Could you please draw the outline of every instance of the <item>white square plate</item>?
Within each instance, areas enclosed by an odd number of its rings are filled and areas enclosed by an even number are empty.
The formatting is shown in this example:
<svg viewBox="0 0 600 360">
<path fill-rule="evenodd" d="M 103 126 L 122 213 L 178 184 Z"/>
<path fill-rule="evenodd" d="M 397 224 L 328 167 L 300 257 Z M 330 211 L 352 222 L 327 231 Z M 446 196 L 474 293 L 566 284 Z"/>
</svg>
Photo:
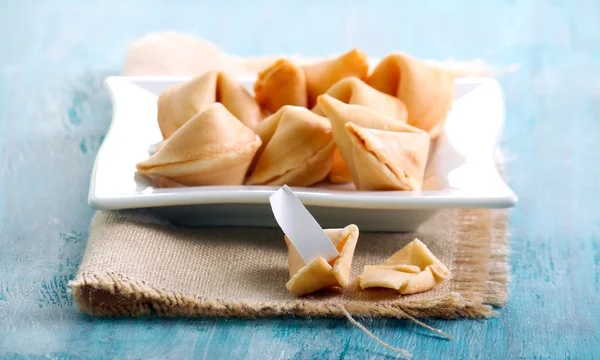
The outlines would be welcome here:
<svg viewBox="0 0 600 360">
<path fill-rule="evenodd" d="M 517 200 L 516 195 L 504 182 L 497 170 L 494 157 L 495 146 L 501 134 L 504 118 L 504 110 L 501 90 L 495 79 L 456 79 L 457 94 L 443 133 L 433 144 L 424 181 L 424 190 L 417 192 L 395 191 L 355 191 L 349 185 L 339 186 L 323 184 L 309 188 L 293 188 L 300 200 L 305 204 L 322 227 L 342 227 L 353 222 L 364 231 L 412 231 L 439 210 L 445 208 L 504 208 L 514 206 Z M 95 209 L 151 208 L 176 224 L 196 226 L 276 226 L 267 198 L 278 188 L 265 186 L 211 186 L 176 188 L 153 188 L 149 180 L 136 172 L 135 164 L 149 157 L 148 148 L 162 139 L 157 123 L 157 97 L 166 87 L 186 81 L 189 77 L 110 77 L 105 80 L 111 93 L 113 106 L 113 120 L 107 135 L 97 155 L 91 178 L 88 202 Z M 251 91 L 253 79 L 239 79 Z"/>
</svg>

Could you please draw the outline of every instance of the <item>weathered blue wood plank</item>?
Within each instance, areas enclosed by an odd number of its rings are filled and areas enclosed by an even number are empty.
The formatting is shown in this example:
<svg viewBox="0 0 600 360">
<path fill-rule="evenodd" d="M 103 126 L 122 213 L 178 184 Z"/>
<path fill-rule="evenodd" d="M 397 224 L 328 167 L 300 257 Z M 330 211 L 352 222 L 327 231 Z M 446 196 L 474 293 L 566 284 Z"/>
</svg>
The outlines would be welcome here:
<svg viewBox="0 0 600 360">
<path fill-rule="evenodd" d="M 511 216 L 513 281 L 511 301 L 498 318 L 485 321 L 429 321 L 433 325 L 455 335 L 456 341 L 446 342 L 407 322 L 391 320 L 364 320 L 365 324 L 385 340 L 413 351 L 418 358 L 595 358 L 600 350 L 600 216 L 597 210 L 600 149 L 600 49 L 599 3 L 593 1 L 553 2 L 460 1 L 450 2 L 333 1 L 322 4 L 318 1 L 278 2 L 267 0 L 251 2 L 131 1 L 124 2 L 16 1 L 0 3 L 0 356 L 148 358 L 212 358 L 227 357 L 268 358 L 384 358 L 390 355 L 343 320 L 268 319 L 253 321 L 230 320 L 94 319 L 77 313 L 65 288 L 81 260 L 92 210 L 85 205 L 91 165 L 110 121 L 110 102 L 101 82 L 105 75 L 119 73 L 128 42 L 151 31 L 174 29 L 204 37 L 239 55 L 290 52 L 321 56 L 357 46 L 377 57 L 397 48 L 422 57 L 468 59 L 481 56 L 498 65 L 520 64 L 521 71 L 501 78 L 508 109 L 504 145 L 513 160 L 507 164 L 510 183 L 522 200 Z"/>
</svg>

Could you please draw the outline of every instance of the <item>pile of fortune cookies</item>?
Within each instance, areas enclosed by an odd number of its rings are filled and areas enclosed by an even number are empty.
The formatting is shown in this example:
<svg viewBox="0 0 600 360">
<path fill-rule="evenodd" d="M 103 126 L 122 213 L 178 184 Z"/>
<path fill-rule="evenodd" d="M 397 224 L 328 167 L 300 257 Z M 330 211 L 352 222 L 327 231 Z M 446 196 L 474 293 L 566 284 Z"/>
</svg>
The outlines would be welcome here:
<svg viewBox="0 0 600 360">
<path fill-rule="evenodd" d="M 167 89 L 158 96 L 157 120 L 163 139 L 152 156 L 136 165 L 138 172 L 149 177 L 160 186 L 254 185 L 307 187 L 325 181 L 333 183 L 353 183 L 357 190 L 395 190 L 416 191 L 421 190 L 431 142 L 443 131 L 445 120 L 452 105 L 455 91 L 453 75 L 448 72 L 403 53 L 394 53 L 382 59 L 370 74 L 366 54 L 356 48 L 340 56 L 301 66 L 282 57 L 257 74 L 253 95 L 234 77 L 220 71 L 212 71 Z"/>
</svg>

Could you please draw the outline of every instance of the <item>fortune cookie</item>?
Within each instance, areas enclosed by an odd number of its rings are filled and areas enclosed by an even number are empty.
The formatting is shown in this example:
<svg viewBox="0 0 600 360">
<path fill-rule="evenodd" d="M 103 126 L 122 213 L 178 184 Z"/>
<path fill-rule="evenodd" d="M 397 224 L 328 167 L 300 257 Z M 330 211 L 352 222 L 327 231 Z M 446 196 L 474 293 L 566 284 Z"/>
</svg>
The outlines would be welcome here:
<svg viewBox="0 0 600 360">
<path fill-rule="evenodd" d="M 342 79 L 348 77 L 355 77 L 362 80 L 366 80 L 368 74 L 369 66 L 366 54 L 358 49 L 354 49 L 336 58 L 320 61 L 304 66 L 307 89 L 307 95 L 308 107 L 312 108 L 316 103 L 318 96 L 325 93 L 330 87 Z"/>
<path fill-rule="evenodd" d="M 403 122 L 407 122 L 407 112 L 406 107 L 399 99 L 394 96 L 386 94 L 374 89 L 358 78 L 352 77 L 341 79 L 327 90 L 326 94 L 336 99 L 348 104 L 360 105 L 368 107 Z M 337 150 L 334 154 L 332 169 L 329 175 L 329 180 L 334 183 L 344 183 L 352 180 L 351 174 L 340 153 Z M 320 115 L 324 115 L 318 104 L 313 107 L 312 111 Z"/>
<path fill-rule="evenodd" d="M 352 181 L 352 175 L 340 152 L 336 146 L 333 156 L 331 169 L 328 177 L 331 182 L 336 184 L 347 183 Z"/>
<path fill-rule="evenodd" d="M 237 119 L 250 128 L 254 128 L 264 117 L 261 109 L 247 90 L 232 77 L 223 72 L 213 71 L 194 78 L 187 82 L 170 87 L 161 93 L 158 99 L 158 122 L 163 138 L 167 139 L 179 128 L 197 114 L 216 102 L 222 103 Z"/>
<path fill-rule="evenodd" d="M 144 175 L 165 177 L 177 183 L 190 186 L 203 185 L 242 185 L 245 175 L 254 155 L 261 144 L 260 137 L 236 118 L 220 103 L 213 103 L 200 113 L 194 116 L 165 141 L 154 155 L 136 165 L 137 170 Z"/>
<path fill-rule="evenodd" d="M 360 276 L 359 284 L 362 289 L 377 287 L 394 289 L 398 291 L 402 294 L 411 294 L 428 291 L 451 276 L 450 272 L 446 266 L 432 254 L 425 244 L 418 239 L 415 239 L 400 250 L 384 261 L 382 265 L 369 265 L 364 267 L 364 271 Z"/>
<path fill-rule="evenodd" d="M 314 292 L 321 289 L 336 287 L 347 288 L 350 283 L 350 270 L 352 260 L 359 235 L 359 228 L 355 225 L 349 225 L 342 229 L 328 229 L 324 230 L 338 251 L 340 255 L 330 263 L 321 257 L 314 259 L 308 264 L 305 263 L 296 249 L 286 235 L 285 240 L 288 250 L 288 263 L 290 278 L 286 285 L 287 289 L 295 295 L 300 296 Z"/>
<path fill-rule="evenodd" d="M 319 99 L 318 105 L 331 121 L 334 140 L 352 176 L 354 182 L 358 190 L 420 190 L 428 157 L 430 141 L 429 136 L 423 131 L 363 106 L 346 104 L 327 95 L 322 95 Z"/>
<path fill-rule="evenodd" d="M 340 80 L 347 77 L 356 77 L 366 81 L 369 67 L 366 54 L 358 50 L 354 49 L 336 58 L 324 60 L 303 66 L 299 66 L 286 59 L 279 59 L 258 74 L 258 77 L 254 85 L 255 99 L 260 106 L 271 113 L 275 112 L 285 105 L 293 105 L 311 108 L 315 105 L 317 97 L 326 92 L 329 88 Z"/>
<path fill-rule="evenodd" d="M 254 85 L 255 98 L 260 107 L 266 110 L 270 113 L 276 113 L 282 106 L 289 105 L 307 107 L 307 96 L 305 75 L 303 69 L 290 61 L 285 59 L 279 59 L 258 74 L 258 77 Z"/>
<path fill-rule="evenodd" d="M 355 77 L 348 77 L 339 81 L 329 88 L 325 93 L 330 96 L 347 104 L 362 105 L 378 111 L 388 116 L 396 119 L 402 122 L 406 123 L 408 118 L 407 109 L 403 102 L 394 96 L 381 92 L 368 85 L 363 81 Z M 324 115 L 318 104 L 313 107 L 312 111 L 320 115 Z"/>
<path fill-rule="evenodd" d="M 255 130 L 261 138 L 263 145 L 258 151 L 255 164 L 251 170 L 251 174 L 246 183 L 254 185 L 265 185 L 278 186 L 286 184 L 290 186 L 309 186 L 323 180 L 330 171 L 335 147 L 330 122 L 325 118 L 316 114 L 305 108 L 301 107 L 286 105 L 259 124 Z"/>
<path fill-rule="evenodd" d="M 387 56 L 380 62 L 368 79 L 367 84 L 380 91 L 397 97 L 406 105 L 408 112 L 408 123 L 429 133 L 431 138 L 435 138 L 442 132 L 447 115 L 452 105 L 455 91 L 453 75 L 444 70 L 402 53 L 396 53 Z"/>
</svg>

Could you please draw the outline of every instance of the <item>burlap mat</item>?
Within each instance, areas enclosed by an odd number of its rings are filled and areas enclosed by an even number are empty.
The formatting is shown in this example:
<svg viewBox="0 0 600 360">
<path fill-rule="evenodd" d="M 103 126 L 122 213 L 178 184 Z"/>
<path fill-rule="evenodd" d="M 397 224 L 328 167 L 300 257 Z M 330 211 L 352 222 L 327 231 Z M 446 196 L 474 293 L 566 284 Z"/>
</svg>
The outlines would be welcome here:
<svg viewBox="0 0 600 360">
<path fill-rule="evenodd" d="M 287 253 L 281 230 L 249 228 L 184 228 L 173 226 L 144 210 L 97 212 L 91 223 L 87 247 L 76 278 L 69 285 L 80 309 L 93 315 L 136 316 L 151 313 L 170 316 L 220 316 L 224 317 L 299 316 L 344 316 L 344 308 L 353 315 L 388 317 L 436 317 L 440 318 L 487 317 L 496 314 L 492 306 L 503 306 L 508 298 L 508 275 L 507 212 L 503 210 L 468 209 L 442 211 L 413 234 L 361 233 L 352 266 L 352 277 L 360 274 L 364 265 L 378 263 L 418 236 L 452 271 L 452 278 L 429 292 L 401 297 L 393 290 L 361 290 L 354 286 L 342 292 L 331 291 L 300 298 L 293 297 L 284 286 L 287 281 Z M 125 67 L 125 75 L 192 75 L 216 68 L 241 73 L 254 72 L 273 58 L 254 59 L 247 61 L 221 53 L 210 44 L 174 33 L 155 34 L 139 40 L 132 45 Z M 467 63 L 444 63 L 459 76 L 490 75 L 490 68 L 479 62 Z"/>
</svg>

